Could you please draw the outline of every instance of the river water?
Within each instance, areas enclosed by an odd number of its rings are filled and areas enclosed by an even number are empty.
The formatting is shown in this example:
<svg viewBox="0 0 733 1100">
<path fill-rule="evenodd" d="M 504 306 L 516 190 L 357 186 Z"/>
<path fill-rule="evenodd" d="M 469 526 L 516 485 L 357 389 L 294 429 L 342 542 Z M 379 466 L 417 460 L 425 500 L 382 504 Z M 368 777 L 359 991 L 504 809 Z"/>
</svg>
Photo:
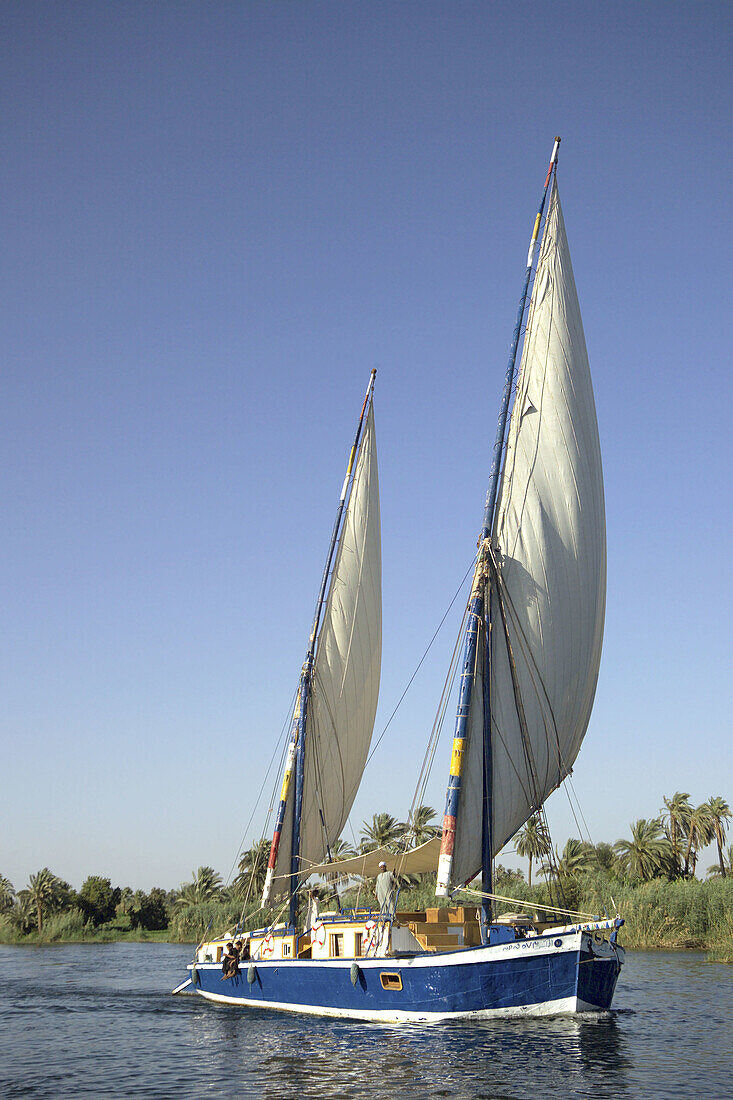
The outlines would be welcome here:
<svg viewBox="0 0 733 1100">
<path fill-rule="evenodd" d="M 184 978 L 190 946 L 122 943 L 28 948 L 0 946 L 3 997 L 0 1006 L 0 1096 L 49 1098 L 82 1097 L 256 1097 L 279 1098 L 458 1097 L 503 1100 L 593 1098 L 695 1098 L 711 1100 L 733 1097 L 733 967 L 707 963 L 699 953 L 629 953 L 619 981 L 613 1013 L 580 1018 L 502 1020 L 480 1024 L 383 1026 L 221 1006 L 188 996 L 170 997 L 170 990 Z"/>
</svg>

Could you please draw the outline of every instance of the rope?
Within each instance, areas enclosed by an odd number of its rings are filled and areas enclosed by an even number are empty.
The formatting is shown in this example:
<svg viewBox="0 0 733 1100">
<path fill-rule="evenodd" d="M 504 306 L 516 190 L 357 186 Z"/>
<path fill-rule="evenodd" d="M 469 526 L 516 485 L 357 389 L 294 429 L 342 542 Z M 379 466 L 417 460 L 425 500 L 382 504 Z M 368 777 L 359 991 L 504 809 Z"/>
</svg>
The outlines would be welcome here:
<svg viewBox="0 0 733 1100">
<path fill-rule="evenodd" d="M 238 848 L 227 877 L 225 881 L 227 885 L 231 879 L 233 871 L 242 852 L 243 847 L 257 809 L 280 744 L 284 734 L 290 723 L 290 717 L 294 705 L 296 692 L 293 696 L 288 713 L 280 733 L 276 741 L 270 761 L 261 786 L 259 794 L 241 838 Z M 284 749 L 281 754 L 281 761 L 284 753 Z"/>
<path fill-rule="evenodd" d="M 266 822 L 272 814 L 274 805 L 274 800 L 277 789 L 277 779 L 282 767 L 288 743 L 286 734 L 290 727 L 291 717 L 297 694 L 297 689 L 291 700 L 287 715 L 275 744 L 271 758 L 256 801 L 253 808 L 238 847 L 238 851 L 232 864 L 226 881 L 227 885 L 231 879 L 234 868 L 242 853 L 246 837 L 256 813 L 281 742 L 282 746 L 277 769 L 275 773 L 275 783 L 271 790 L 270 801 L 266 817 Z M 249 903 L 260 860 L 260 852 L 258 851 L 251 871 L 248 885 L 239 919 L 239 925 L 243 922 L 246 909 Z M 267 831 L 267 823 L 263 828 Z M 261 910 L 261 905 L 255 912 Z"/>
<path fill-rule="evenodd" d="M 360 781 L 397 713 L 464 586 L 475 565 L 474 557 L 441 619 L 391 714 L 369 754 Z M 451 685 L 456 674 L 449 669 L 441 700 L 426 751 L 418 783 L 408 817 L 414 813 L 418 793 L 422 790 L 423 797 L 431 771 L 444 718 Z M 451 668 L 455 665 L 456 655 L 459 651 L 462 631 L 466 615 L 465 611 L 452 661 Z M 356 847 L 356 836 L 350 818 L 348 824 Z M 359 884 L 357 896 L 357 907 L 359 902 L 363 883 L 363 879 Z M 409 829 L 405 835 L 409 837 Z"/>
<path fill-rule="evenodd" d="M 412 820 L 414 837 L 415 816 L 418 808 L 423 805 L 425 793 L 432 769 L 454 683 L 459 661 L 464 628 L 468 611 L 467 604 L 462 620 L 431 732 L 408 815 L 408 829 L 404 835 L 402 850 L 398 852 L 395 873 L 399 874 L 409 851 L 410 830 L 409 825 Z"/>
<path fill-rule="evenodd" d="M 481 891 L 467 887 L 462 887 L 454 893 L 461 892 L 471 894 L 483 898 L 510 903 L 525 908 L 539 909 L 551 913 L 559 913 L 573 917 L 579 917 L 584 919 L 593 920 L 597 918 L 597 914 L 588 914 L 563 908 L 559 906 L 546 906 L 535 902 L 525 901 L 491 893 L 485 893 Z"/>
<path fill-rule="evenodd" d="M 457 590 L 452 599 L 421 658 L 380 735 L 370 752 L 365 765 L 365 770 L 372 758 L 388 729 L 428 654 L 460 593 L 463 588 L 468 577 L 473 571 L 476 561 L 475 557 L 464 575 Z"/>
<path fill-rule="evenodd" d="M 593 841 L 591 835 L 590 830 L 585 819 L 579 799 L 572 783 L 570 774 L 569 773 L 564 782 L 565 789 L 570 803 L 576 825 L 582 839 L 582 830 L 575 814 L 570 796 L 571 791 L 584 826 L 588 842 L 592 845 Z"/>
</svg>

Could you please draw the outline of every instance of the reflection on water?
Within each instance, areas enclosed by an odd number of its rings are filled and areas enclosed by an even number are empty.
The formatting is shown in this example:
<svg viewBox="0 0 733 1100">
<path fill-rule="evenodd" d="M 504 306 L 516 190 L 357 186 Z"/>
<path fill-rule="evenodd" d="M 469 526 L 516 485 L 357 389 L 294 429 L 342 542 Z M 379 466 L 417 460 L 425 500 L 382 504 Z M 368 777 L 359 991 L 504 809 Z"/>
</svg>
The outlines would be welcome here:
<svg viewBox="0 0 733 1100">
<path fill-rule="evenodd" d="M 492 1023 L 396 1027 L 360 1026 L 344 1023 L 314 1025 L 305 1041 L 299 1028 L 297 1037 L 290 1027 L 274 1029 L 268 1050 L 262 1059 L 263 1095 L 269 1097 L 304 1094 L 331 1097 L 364 1095 L 367 1084 L 370 1096 L 417 1096 L 523 1097 L 584 1095 L 584 1090 L 592 1090 L 594 1096 L 621 1096 L 628 1094 L 620 1033 L 612 1016 L 589 1021 L 559 1019 L 542 1021 L 508 1020 Z M 300 1037 L 301 1054 L 294 1053 L 293 1041 Z"/>
<path fill-rule="evenodd" d="M 630 954 L 620 978 L 616 1012 L 588 1016 L 424 1025 L 382 1025 L 330 1020 L 210 1004 L 196 997 L 170 997 L 169 990 L 179 982 L 190 948 L 161 944 L 119 944 L 35 949 L 0 947 L 5 996 L 0 1004 L 0 1095 L 10 1097 L 143 1096 L 309 1098 L 385 1097 L 519 1098 L 690 1097 L 718 1100 L 730 1095 L 733 1004 L 733 968 L 709 965 L 699 954 Z"/>
</svg>

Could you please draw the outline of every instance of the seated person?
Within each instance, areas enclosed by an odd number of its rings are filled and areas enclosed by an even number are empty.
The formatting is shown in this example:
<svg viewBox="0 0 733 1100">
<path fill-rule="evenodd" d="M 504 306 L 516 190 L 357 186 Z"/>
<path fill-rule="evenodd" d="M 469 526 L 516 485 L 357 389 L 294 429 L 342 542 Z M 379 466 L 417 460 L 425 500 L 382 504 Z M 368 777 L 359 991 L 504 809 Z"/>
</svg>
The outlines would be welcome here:
<svg viewBox="0 0 733 1100">
<path fill-rule="evenodd" d="M 239 955 L 235 946 L 231 940 L 227 945 L 225 953 L 222 958 L 222 981 L 234 976 L 238 971 Z"/>
</svg>

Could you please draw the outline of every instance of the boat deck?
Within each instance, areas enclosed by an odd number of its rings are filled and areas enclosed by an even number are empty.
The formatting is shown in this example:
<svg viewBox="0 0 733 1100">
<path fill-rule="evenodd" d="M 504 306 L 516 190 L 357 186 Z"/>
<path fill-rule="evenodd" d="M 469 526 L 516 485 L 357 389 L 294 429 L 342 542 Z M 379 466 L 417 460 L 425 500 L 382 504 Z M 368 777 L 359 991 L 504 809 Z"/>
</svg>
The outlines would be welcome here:
<svg viewBox="0 0 733 1100">
<path fill-rule="evenodd" d="M 196 962 L 220 962 L 227 944 L 233 940 L 243 944 L 242 960 L 249 959 L 265 961 L 305 959 L 356 959 L 372 957 L 395 957 L 475 948 L 482 944 L 478 908 L 469 905 L 418 910 L 398 910 L 391 918 L 371 909 L 350 910 L 321 913 L 312 927 L 300 932 L 285 924 L 270 926 L 242 934 L 232 933 L 200 945 Z M 542 922 L 514 914 L 499 918 L 491 927 L 491 942 L 509 942 L 539 935 L 557 922 Z"/>
</svg>

